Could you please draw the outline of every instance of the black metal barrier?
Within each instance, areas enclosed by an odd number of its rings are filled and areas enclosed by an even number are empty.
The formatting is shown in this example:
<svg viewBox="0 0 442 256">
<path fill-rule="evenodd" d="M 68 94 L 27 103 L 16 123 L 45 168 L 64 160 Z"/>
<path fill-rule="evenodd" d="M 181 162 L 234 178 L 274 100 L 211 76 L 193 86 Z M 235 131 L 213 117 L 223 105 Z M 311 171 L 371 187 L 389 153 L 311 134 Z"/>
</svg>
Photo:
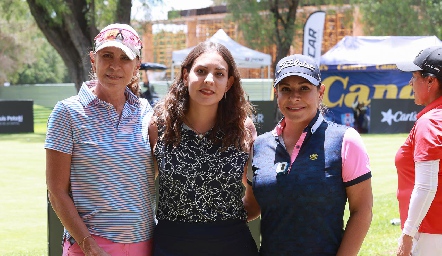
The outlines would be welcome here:
<svg viewBox="0 0 442 256">
<path fill-rule="evenodd" d="M 62 254 L 62 243 L 63 227 L 61 223 L 53 209 L 48 199 L 47 203 L 48 219 L 48 255 L 51 256 L 61 256 Z"/>
<path fill-rule="evenodd" d="M 30 133 L 34 132 L 33 107 L 33 100 L 0 100 L 0 133 Z"/>
<path fill-rule="evenodd" d="M 276 117 L 277 116 L 276 103 L 275 101 L 252 101 L 252 103 L 255 107 L 256 111 L 254 118 L 254 121 L 255 125 L 258 135 L 259 135 L 272 130 L 275 126 L 278 121 Z"/>
</svg>

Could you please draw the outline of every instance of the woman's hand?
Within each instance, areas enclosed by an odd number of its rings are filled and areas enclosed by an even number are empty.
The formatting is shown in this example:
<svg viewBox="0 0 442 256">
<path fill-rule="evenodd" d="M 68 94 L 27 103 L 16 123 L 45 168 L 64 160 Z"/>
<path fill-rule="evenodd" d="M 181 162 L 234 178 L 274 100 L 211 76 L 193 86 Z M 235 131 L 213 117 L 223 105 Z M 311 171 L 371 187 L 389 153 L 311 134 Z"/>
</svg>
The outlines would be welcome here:
<svg viewBox="0 0 442 256">
<path fill-rule="evenodd" d="M 413 238 L 411 236 L 404 234 L 402 234 L 399 240 L 399 245 L 396 254 L 398 256 L 410 256 L 411 254 L 413 242 Z"/>
</svg>

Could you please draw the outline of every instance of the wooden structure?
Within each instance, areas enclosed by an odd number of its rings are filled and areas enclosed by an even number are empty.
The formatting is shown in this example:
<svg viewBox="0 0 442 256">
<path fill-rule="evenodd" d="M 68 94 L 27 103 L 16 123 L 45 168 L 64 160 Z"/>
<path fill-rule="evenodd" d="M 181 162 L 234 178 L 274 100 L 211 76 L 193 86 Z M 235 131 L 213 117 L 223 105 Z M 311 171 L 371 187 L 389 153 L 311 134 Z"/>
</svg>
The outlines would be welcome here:
<svg viewBox="0 0 442 256">
<path fill-rule="evenodd" d="M 158 62 L 170 67 L 172 63 L 172 52 L 197 45 L 200 42 L 207 40 L 221 28 L 235 41 L 250 48 L 243 39 L 237 25 L 233 22 L 226 19 L 227 11 L 225 6 L 216 6 L 201 9 L 185 10 L 180 12 L 181 17 L 167 20 L 154 21 L 146 25 L 145 33 L 143 37 L 143 41 L 145 46 L 143 53 L 143 60 L 151 62 Z M 322 49 L 322 53 L 326 52 L 345 36 L 350 35 L 354 35 L 354 16 L 357 11 L 352 7 L 348 5 L 342 6 L 309 6 L 298 9 L 296 23 L 299 24 L 304 24 L 308 16 L 313 12 L 320 10 L 326 11 Z M 302 53 L 303 31 L 302 25 L 297 27 L 294 42 L 289 54 Z M 239 69 L 241 74 L 242 78 L 261 78 L 262 73 L 267 74 L 267 67 L 263 70 L 255 69 Z M 272 46 L 264 49 L 253 49 L 269 54 L 275 59 L 276 53 L 276 46 Z M 170 68 L 166 74 L 166 79 L 170 79 Z M 179 73 L 179 69 L 175 69 L 175 74 Z"/>
</svg>

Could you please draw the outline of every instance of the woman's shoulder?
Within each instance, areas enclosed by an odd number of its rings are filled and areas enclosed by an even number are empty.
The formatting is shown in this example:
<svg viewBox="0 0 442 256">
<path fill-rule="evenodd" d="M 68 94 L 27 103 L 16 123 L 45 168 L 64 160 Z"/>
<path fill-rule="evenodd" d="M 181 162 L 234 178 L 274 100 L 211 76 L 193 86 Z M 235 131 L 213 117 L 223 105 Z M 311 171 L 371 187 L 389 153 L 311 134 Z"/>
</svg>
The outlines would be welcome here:
<svg viewBox="0 0 442 256">
<path fill-rule="evenodd" d="M 276 141 L 275 140 L 275 136 L 273 132 L 274 131 L 270 131 L 266 132 L 257 136 L 257 138 L 255 140 L 254 145 L 263 144 L 265 144 Z"/>
<path fill-rule="evenodd" d="M 247 117 L 245 121 L 245 127 L 248 131 L 249 129 L 250 135 L 251 133 L 254 140 L 257 136 L 257 131 L 255 125 L 253 121 L 250 117 Z"/>
</svg>

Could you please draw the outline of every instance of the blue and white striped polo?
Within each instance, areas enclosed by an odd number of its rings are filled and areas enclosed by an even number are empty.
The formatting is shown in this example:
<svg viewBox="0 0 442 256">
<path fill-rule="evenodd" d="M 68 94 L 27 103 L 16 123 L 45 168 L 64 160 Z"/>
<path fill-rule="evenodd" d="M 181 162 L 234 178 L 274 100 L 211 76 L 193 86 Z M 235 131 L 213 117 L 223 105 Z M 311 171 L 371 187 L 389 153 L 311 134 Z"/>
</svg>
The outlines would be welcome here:
<svg viewBox="0 0 442 256">
<path fill-rule="evenodd" d="M 71 196 L 79 214 L 91 233 L 119 243 L 136 243 L 152 238 L 154 225 L 155 194 L 153 165 L 147 131 L 152 114 L 152 109 L 146 99 L 139 99 L 127 87 L 125 93 L 127 99 L 120 118 L 112 105 L 97 98 L 90 89 L 93 84 L 83 83 L 78 95 L 69 98 L 57 103 L 48 120 L 47 138 L 43 147 L 72 155 L 70 179 L 71 185 Z M 69 235 L 65 230 L 68 239 Z"/>
</svg>

